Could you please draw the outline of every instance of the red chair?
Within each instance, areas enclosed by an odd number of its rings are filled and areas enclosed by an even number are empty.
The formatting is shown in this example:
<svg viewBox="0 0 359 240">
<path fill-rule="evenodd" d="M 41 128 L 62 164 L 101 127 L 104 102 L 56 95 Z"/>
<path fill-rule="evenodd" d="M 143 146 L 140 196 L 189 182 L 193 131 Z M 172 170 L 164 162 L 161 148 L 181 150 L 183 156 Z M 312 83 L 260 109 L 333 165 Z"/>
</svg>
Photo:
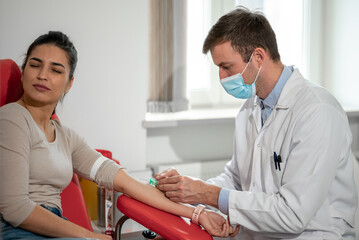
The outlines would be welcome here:
<svg viewBox="0 0 359 240">
<path fill-rule="evenodd" d="M 93 232 L 93 230 L 90 219 L 88 213 L 85 201 L 77 174 L 74 172 L 72 180 L 68 186 L 62 191 L 61 195 L 61 199 L 63 214 L 68 220 L 81 226 Z"/>
<path fill-rule="evenodd" d="M 15 62 L 10 59 L 3 59 L 5 60 L 0 60 L 0 106 L 2 106 L 8 103 L 14 102 L 18 100 L 23 94 L 23 90 L 21 80 L 21 72 L 19 68 Z"/>
</svg>

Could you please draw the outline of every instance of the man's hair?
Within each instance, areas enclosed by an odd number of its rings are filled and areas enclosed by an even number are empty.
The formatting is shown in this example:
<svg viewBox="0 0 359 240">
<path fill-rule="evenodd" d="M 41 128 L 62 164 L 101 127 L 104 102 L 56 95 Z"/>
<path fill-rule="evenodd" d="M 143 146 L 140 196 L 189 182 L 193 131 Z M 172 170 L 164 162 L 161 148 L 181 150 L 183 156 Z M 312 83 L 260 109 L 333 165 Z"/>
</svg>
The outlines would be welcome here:
<svg viewBox="0 0 359 240">
<path fill-rule="evenodd" d="M 229 41 L 234 49 L 240 54 L 245 62 L 248 62 L 251 55 L 255 48 L 259 47 L 268 51 L 271 58 L 275 62 L 280 60 L 276 39 L 276 36 L 271 26 L 265 16 L 261 12 L 257 11 L 252 12 L 247 8 L 240 6 L 220 18 L 214 26 L 210 30 L 204 42 L 202 50 L 204 54 L 213 49 L 217 45 Z"/>
</svg>

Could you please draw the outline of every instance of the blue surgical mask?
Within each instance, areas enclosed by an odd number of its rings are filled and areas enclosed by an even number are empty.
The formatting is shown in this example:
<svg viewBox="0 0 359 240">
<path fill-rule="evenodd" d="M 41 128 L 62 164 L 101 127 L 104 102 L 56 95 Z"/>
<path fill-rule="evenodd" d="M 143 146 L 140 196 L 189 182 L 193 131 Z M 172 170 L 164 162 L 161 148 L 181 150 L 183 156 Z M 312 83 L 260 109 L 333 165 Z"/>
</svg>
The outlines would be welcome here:
<svg viewBox="0 0 359 240">
<path fill-rule="evenodd" d="M 247 64 L 242 72 L 222 79 L 220 81 L 223 87 L 227 93 L 237 98 L 246 99 L 250 98 L 256 94 L 256 90 L 255 83 L 258 77 L 261 67 L 259 69 L 255 79 L 253 83 L 249 85 L 244 83 L 243 77 L 242 75 L 251 61 L 251 59 L 253 55 L 253 52 Z"/>
</svg>

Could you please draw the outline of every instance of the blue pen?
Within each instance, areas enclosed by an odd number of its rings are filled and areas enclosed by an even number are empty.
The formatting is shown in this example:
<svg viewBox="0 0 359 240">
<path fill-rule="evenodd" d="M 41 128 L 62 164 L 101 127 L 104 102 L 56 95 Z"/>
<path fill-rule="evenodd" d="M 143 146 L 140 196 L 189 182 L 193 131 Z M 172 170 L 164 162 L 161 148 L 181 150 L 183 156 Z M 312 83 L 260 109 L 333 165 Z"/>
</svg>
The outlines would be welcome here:
<svg viewBox="0 0 359 240">
<path fill-rule="evenodd" d="M 278 158 L 276 152 L 274 152 L 274 160 L 276 171 L 278 167 L 277 166 Z"/>
</svg>

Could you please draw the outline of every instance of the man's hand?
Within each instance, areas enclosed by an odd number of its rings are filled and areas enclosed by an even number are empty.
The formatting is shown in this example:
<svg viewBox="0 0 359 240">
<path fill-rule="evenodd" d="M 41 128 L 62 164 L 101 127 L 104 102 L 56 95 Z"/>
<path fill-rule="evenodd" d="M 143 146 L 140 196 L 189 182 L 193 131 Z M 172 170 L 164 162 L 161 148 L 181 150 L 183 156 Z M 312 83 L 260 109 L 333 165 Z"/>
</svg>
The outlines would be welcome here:
<svg viewBox="0 0 359 240">
<path fill-rule="evenodd" d="M 201 203 L 213 206 L 218 208 L 218 199 L 221 188 L 213 185 L 208 184 L 201 180 L 185 176 L 180 175 L 175 168 L 170 168 L 160 173 L 155 175 L 155 177 L 158 181 L 157 184 L 157 188 L 163 192 L 171 200 L 175 202 L 187 203 L 192 204 Z"/>
<path fill-rule="evenodd" d="M 155 175 L 155 178 L 158 180 L 165 178 L 174 176 L 178 176 L 180 175 L 176 169 L 174 168 L 169 168 L 167 169 L 162 172 Z"/>
</svg>

